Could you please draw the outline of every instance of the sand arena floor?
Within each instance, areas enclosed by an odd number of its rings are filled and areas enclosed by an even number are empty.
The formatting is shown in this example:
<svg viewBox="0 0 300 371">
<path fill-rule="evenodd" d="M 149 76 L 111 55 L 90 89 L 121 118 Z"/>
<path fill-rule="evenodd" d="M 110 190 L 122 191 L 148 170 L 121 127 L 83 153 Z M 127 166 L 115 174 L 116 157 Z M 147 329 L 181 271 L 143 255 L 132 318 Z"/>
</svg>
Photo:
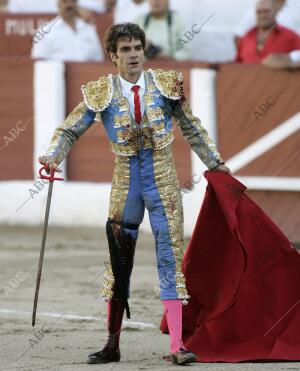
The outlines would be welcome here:
<svg viewBox="0 0 300 371">
<path fill-rule="evenodd" d="M 132 275 L 130 304 L 132 319 L 124 322 L 121 338 L 121 362 L 104 365 L 86 365 L 87 353 L 100 349 L 106 340 L 106 306 L 99 296 L 103 275 L 104 264 L 107 259 L 107 244 L 104 230 L 93 228 L 59 228 L 53 227 L 49 229 L 45 254 L 36 325 L 33 330 L 31 326 L 31 316 L 42 229 L 41 227 L 14 227 L 0 226 L 0 295 L 1 299 L 0 312 L 0 370 L 59 370 L 68 371 L 99 369 L 112 370 L 170 370 L 187 368 L 172 365 L 162 358 L 169 353 L 169 337 L 160 333 L 159 326 L 162 313 L 162 306 L 155 287 L 158 287 L 154 242 L 151 235 L 140 233 L 136 251 L 134 269 Z M 300 363 L 286 362 L 282 363 L 205 364 L 200 363 L 187 366 L 194 370 L 300 370 Z"/>
</svg>

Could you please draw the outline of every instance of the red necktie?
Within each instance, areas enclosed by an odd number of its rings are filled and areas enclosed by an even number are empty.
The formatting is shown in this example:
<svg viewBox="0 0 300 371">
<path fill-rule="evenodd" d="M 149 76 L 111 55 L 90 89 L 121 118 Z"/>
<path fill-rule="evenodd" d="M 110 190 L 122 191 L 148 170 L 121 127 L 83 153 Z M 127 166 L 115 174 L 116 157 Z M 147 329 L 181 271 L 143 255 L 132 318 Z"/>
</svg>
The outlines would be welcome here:
<svg viewBox="0 0 300 371">
<path fill-rule="evenodd" d="M 134 106 L 135 120 L 139 125 L 141 121 L 141 109 L 140 98 L 138 92 L 141 86 L 135 85 L 130 89 L 134 92 Z"/>
</svg>

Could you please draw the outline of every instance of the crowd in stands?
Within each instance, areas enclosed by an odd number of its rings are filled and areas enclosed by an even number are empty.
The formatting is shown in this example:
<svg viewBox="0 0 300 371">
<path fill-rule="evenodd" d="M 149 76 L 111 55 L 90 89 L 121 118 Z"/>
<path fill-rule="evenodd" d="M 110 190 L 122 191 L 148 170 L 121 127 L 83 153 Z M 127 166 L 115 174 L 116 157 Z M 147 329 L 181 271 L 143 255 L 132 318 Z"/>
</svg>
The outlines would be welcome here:
<svg viewBox="0 0 300 371">
<path fill-rule="evenodd" d="M 95 26 L 98 13 L 113 12 L 114 23 L 125 22 L 133 22 L 139 24 L 145 31 L 147 40 L 145 54 L 147 59 L 173 59 L 181 61 L 193 59 L 193 40 L 201 32 L 202 26 L 193 23 L 192 13 L 197 11 L 198 0 L 55 0 L 0 0 L 1 9 L 11 13 L 55 13 L 56 17 L 47 25 L 51 30 L 42 41 L 33 45 L 32 58 L 37 59 L 49 59 L 69 61 L 101 61 L 106 58 Z M 300 0 L 253 0 L 253 5 L 236 23 L 233 27 L 232 39 L 236 47 L 236 55 L 235 60 L 228 60 L 228 62 L 259 64 L 275 69 L 288 68 L 300 68 Z M 197 48 L 201 48 L 201 44 L 197 43 Z"/>
</svg>

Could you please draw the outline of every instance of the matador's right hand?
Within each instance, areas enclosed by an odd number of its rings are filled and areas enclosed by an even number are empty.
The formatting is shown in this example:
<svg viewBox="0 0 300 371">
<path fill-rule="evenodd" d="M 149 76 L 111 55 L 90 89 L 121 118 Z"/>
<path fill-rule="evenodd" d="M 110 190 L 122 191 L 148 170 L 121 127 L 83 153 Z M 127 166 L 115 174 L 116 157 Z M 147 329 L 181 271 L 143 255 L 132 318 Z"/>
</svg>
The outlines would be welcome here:
<svg viewBox="0 0 300 371">
<path fill-rule="evenodd" d="M 63 171 L 57 166 L 59 165 L 55 162 L 55 158 L 51 156 L 41 155 L 43 156 L 39 156 L 38 159 L 39 163 L 45 166 L 47 166 L 46 172 L 48 173 L 46 174 L 50 174 L 50 170 L 53 169 L 57 172 L 61 173 Z"/>
</svg>

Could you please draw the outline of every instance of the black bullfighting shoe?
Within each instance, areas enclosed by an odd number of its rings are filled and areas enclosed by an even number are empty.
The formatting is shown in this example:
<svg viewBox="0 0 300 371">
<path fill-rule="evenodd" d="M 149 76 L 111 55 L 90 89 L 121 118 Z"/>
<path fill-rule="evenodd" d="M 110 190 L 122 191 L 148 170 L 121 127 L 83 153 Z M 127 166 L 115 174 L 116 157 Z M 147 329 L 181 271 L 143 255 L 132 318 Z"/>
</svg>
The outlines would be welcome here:
<svg viewBox="0 0 300 371">
<path fill-rule="evenodd" d="M 171 360 L 173 364 L 181 365 L 185 365 L 189 363 L 192 363 L 197 362 L 197 356 L 193 353 L 189 351 L 182 348 L 180 348 L 180 350 L 175 353 L 171 353 Z"/>
<path fill-rule="evenodd" d="M 115 350 L 107 349 L 108 348 L 103 348 L 103 349 L 97 352 L 91 353 L 88 355 L 87 363 L 90 364 L 102 364 L 112 362 L 119 362 L 121 357 L 119 349 Z"/>
</svg>

